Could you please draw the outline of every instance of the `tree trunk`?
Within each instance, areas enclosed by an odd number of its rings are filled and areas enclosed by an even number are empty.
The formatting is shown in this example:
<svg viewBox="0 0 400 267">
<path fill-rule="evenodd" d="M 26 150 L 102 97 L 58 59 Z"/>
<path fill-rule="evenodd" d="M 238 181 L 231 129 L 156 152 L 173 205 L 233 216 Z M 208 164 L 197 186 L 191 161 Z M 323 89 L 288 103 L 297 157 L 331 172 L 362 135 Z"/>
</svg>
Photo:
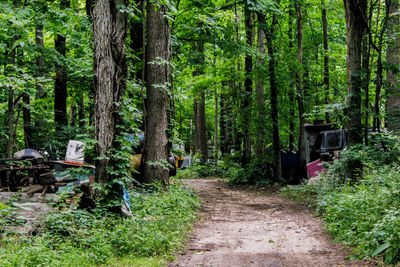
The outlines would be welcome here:
<svg viewBox="0 0 400 267">
<path fill-rule="evenodd" d="M 125 92 L 126 67 L 125 58 L 126 20 L 126 13 L 120 10 L 121 6 L 125 5 L 125 0 L 97 0 L 93 12 L 94 46 L 95 95 L 95 121 L 96 155 L 99 159 L 96 162 L 96 168 L 95 181 L 102 184 L 111 182 L 116 177 L 107 171 L 107 167 L 115 163 L 112 155 L 109 155 L 109 151 L 115 146 L 115 138 L 118 131 L 116 125 L 119 120 L 119 104 Z"/>
<path fill-rule="evenodd" d="M 203 88 L 200 93 L 199 100 L 197 104 L 197 124 L 198 144 L 199 152 L 201 155 L 201 162 L 206 164 L 208 156 L 207 135 L 206 128 L 205 105 L 205 93 Z"/>
<path fill-rule="evenodd" d="M 35 43 L 39 51 L 39 55 L 36 58 L 36 66 L 37 68 L 36 73 L 36 77 L 41 77 L 44 75 L 44 71 L 45 63 L 44 56 L 41 50 L 42 50 L 44 46 L 43 27 L 42 23 L 41 22 L 37 22 L 35 26 Z M 44 90 L 43 86 L 40 82 L 36 82 L 36 97 L 38 98 L 42 98 L 44 94 Z"/>
<path fill-rule="evenodd" d="M 347 127 L 348 129 L 348 144 L 350 145 L 362 143 L 361 103 L 361 89 L 362 83 L 361 76 L 362 72 L 361 65 L 361 56 L 363 35 L 364 35 L 366 25 L 365 24 L 364 18 L 366 18 L 367 2 L 366 0 L 353 1 L 351 0 L 344 0 L 346 17 L 347 39 L 347 47 L 348 55 L 347 59 L 348 79 L 347 115 L 348 119 Z"/>
<path fill-rule="evenodd" d="M 380 131 L 381 122 L 380 119 L 380 94 L 382 89 L 383 81 L 383 68 L 382 59 L 383 39 L 386 26 L 386 23 L 384 22 L 380 32 L 378 44 L 378 56 L 377 60 L 376 81 L 375 99 L 374 108 L 374 114 L 373 127 L 373 131 Z M 387 18 L 387 15 L 384 19 L 385 22 Z"/>
<path fill-rule="evenodd" d="M 218 153 L 218 93 L 216 87 L 215 89 L 215 97 L 214 95 L 215 101 L 215 105 L 214 124 L 214 163 L 215 167 L 217 167 Z"/>
<path fill-rule="evenodd" d="M 250 134 L 251 120 L 251 109 L 252 87 L 252 83 L 253 83 L 251 75 L 252 73 L 252 56 L 248 53 L 245 58 L 245 73 L 244 90 L 242 98 L 242 106 L 243 140 L 243 145 L 242 166 L 246 166 L 250 162 L 251 156 L 251 138 Z M 251 49 L 253 42 L 253 15 L 248 4 L 245 4 L 244 11 L 245 22 L 246 42 L 247 46 Z"/>
<path fill-rule="evenodd" d="M 262 14 L 259 14 L 260 21 L 264 26 L 264 31 L 266 38 L 268 50 L 269 62 L 269 74 L 271 102 L 271 117 L 273 129 L 273 140 L 274 162 L 274 175 L 277 180 L 282 180 L 281 157 L 280 138 L 279 134 L 278 115 L 278 100 L 277 83 L 275 73 L 276 62 L 275 61 L 275 52 L 273 47 L 274 31 L 275 26 L 278 22 L 277 19 L 276 14 L 273 14 L 272 21 L 269 31 L 267 31 L 265 19 Z"/>
<path fill-rule="evenodd" d="M 266 142 L 266 124 L 265 117 L 266 119 L 265 103 L 264 80 L 264 59 L 266 51 L 265 48 L 265 39 L 263 30 L 261 25 L 259 24 L 257 34 L 257 44 L 259 55 L 256 61 L 257 66 L 256 79 L 256 85 L 255 83 L 256 91 L 256 100 L 257 122 L 257 137 L 255 147 L 255 154 L 257 158 L 261 158 L 264 153 Z"/>
<path fill-rule="evenodd" d="M 14 115 L 15 110 L 14 97 L 15 91 L 14 93 L 14 88 L 10 87 L 9 86 L 8 92 L 9 90 L 8 99 L 8 138 L 6 148 L 6 154 L 7 158 L 11 158 L 13 154 L 14 138 L 15 138 L 14 131 L 14 119 L 15 113 Z M 16 47 L 14 47 L 9 53 L 9 60 L 11 65 L 15 65 L 16 61 Z M 18 36 L 15 35 L 12 40 L 12 48 L 18 39 Z M 17 2 L 15 2 L 13 6 L 17 6 Z M 8 70 L 8 68 L 5 69 Z"/>
<path fill-rule="evenodd" d="M 14 90 L 13 88 L 9 88 L 8 103 L 8 137 L 6 151 L 7 158 L 11 158 L 13 154 L 14 136 L 14 109 L 15 111 L 14 102 Z"/>
<path fill-rule="evenodd" d="M 85 110 L 84 99 L 84 95 L 82 94 L 79 99 L 78 112 L 79 128 L 81 128 L 82 129 L 85 125 L 85 120 L 84 122 L 85 116 Z"/>
<path fill-rule="evenodd" d="M 289 99 L 290 103 L 292 103 L 290 106 L 289 129 L 289 151 L 294 151 L 294 128 L 295 114 L 294 107 L 293 102 L 294 104 L 295 103 L 294 90 L 295 85 L 292 79 L 290 79 L 290 85 L 288 95 L 289 93 Z M 293 41 L 293 25 L 292 21 L 293 17 L 293 10 L 292 6 L 289 6 L 288 19 L 288 35 L 289 41 L 288 45 L 290 50 L 291 53 L 292 51 L 294 46 Z M 290 66 L 290 71 L 294 78 L 294 71 L 292 66 Z"/>
<path fill-rule="evenodd" d="M 302 81 L 302 68 L 300 67 L 297 72 L 297 97 L 299 116 L 299 130 L 298 153 L 298 163 L 299 167 L 303 170 L 306 164 L 305 141 L 305 131 L 304 126 L 305 122 L 304 117 L 303 94 Z M 297 50 L 298 62 L 302 67 L 303 61 L 303 33 L 301 8 L 300 4 L 296 3 L 295 5 L 297 21 L 297 29 L 298 48 Z"/>
<path fill-rule="evenodd" d="M 143 15 L 139 18 L 135 18 L 131 24 L 130 27 L 130 47 L 137 58 L 141 59 L 143 56 L 143 21 L 142 17 Z M 136 78 L 136 80 L 141 80 L 143 77 L 143 62 L 140 60 L 135 62 L 134 67 L 134 78 Z M 134 0 L 137 9 L 142 10 L 143 10 L 143 0 Z"/>
<path fill-rule="evenodd" d="M 241 95 L 242 87 L 242 83 L 240 78 L 241 74 L 242 62 L 241 57 L 236 53 L 236 71 L 239 75 L 239 79 L 236 79 L 236 76 L 234 76 L 233 83 L 234 92 L 233 93 L 233 100 L 234 106 L 231 110 L 235 110 L 235 107 L 241 107 L 242 98 Z M 240 116 L 241 116 L 240 112 L 234 113 L 233 112 L 234 120 L 232 123 L 232 127 L 233 147 L 235 151 L 239 152 L 241 148 L 242 142 L 242 123 L 240 120 Z M 238 44 L 240 42 L 239 35 L 240 16 L 238 15 L 237 2 L 236 0 L 234 4 L 235 22 L 236 20 L 235 26 L 235 30 L 236 36 L 235 40 Z M 234 71 L 233 69 L 232 67 L 232 71 Z"/>
<path fill-rule="evenodd" d="M 23 108 L 23 118 L 24 124 L 23 126 L 24 130 L 24 134 L 25 144 L 26 148 L 33 148 L 32 137 L 32 125 L 30 107 L 30 98 L 29 94 L 25 93 L 23 93 L 23 99 L 24 103 Z"/>
<path fill-rule="evenodd" d="M 146 115 L 145 144 L 145 162 L 144 173 L 146 182 L 160 181 L 164 184 L 169 184 L 169 170 L 164 166 L 167 162 L 169 153 L 168 148 L 167 130 L 168 126 L 168 93 L 169 87 L 168 80 L 170 52 L 170 34 L 168 18 L 165 15 L 168 9 L 158 1 L 152 2 L 147 2 L 147 39 L 145 69 L 145 77 L 147 88 Z"/>
<path fill-rule="evenodd" d="M 324 81 L 325 100 L 325 104 L 329 104 L 329 85 L 330 87 L 329 78 L 329 57 L 328 36 L 328 29 L 327 16 L 326 11 L 325 0 L 321 0 L 322 12 L 323 35 L 323 43 L 324 49 L 323 53 L 324 57 L 324 78 L 323 83 Z M 325 115 L 325 121 L 329 123 L 329 115 L 327 112 Z"/>
<path fill-rule="evenodd" d="M 194 125 L 193 140 L 193 152 L 194 156 L 199 151 L 198 138 L 198 132 L 197 134 L 198 128 L 198 116 L 197 111 L 198 113 L 197 105 L 198 103 L 196 99 L 195 98 L 193 105 L 193 121 Z"/>
<path fill-rule="evenodd" d="M 54 119 L 56 126 L 57 131 L 59 130 L 64 126 L 68 124 L 67 113 L 67 72 L 65 59 L 66 53 L 66 37 L 58 33 L 55 38 L 55 48 L 61 57 L 60 59 L 61 64 L 57 63 L 56 66 L 55 89 L 54 96 Z M 62 9 L 69 8 L 70 4 L 69 0 L 62 0 L 60 4 L 60 8 Z"/>
<path fill-rule="evenodd" d="M 75 104 L 70 106 L 70 126 L 71 126 L 75 127 L 76 125 L 77 108 L 77 105 Z"/>
<path fill-rule="evenodd" d="M 368 40 L 367 34 L 366 36 L 365 34 L 362 45 L 362 81 L 365 97 L 365 114 L 364 131 L 364 135 L 365 145 L 368 145 L 368 132 L 369 122 L 368 124 L 369 118 L 369 93 L 370 71 L 369 67 L 370 53 L 370 48 L 371 46 Z"/>
<path fill-rule="evenodd" d="M 372 35 L 368 34 L 364 34 L 362 45 L 362 80 L 363 88 L 365 96 L 365 102 L 364 135 L 364 139 L 365 145 L 368 145 L 368 139 L 369 117 L 369 86 L 371 75 L 370 66 Z M 370 30 L 372 25 L 373 9 L 372 5 L 369 10 L 368 21 L 368 29 L 364 30 L 368 33 L 369 28 Z"/>
<path fill-rule="evenodd" d="M 226 123 L 225 123 L 227 112 L 226 114 L 225 97 L 223 94 L 223 93 L 226 88 L 225 82 L 222 82 L 221 88 L 220 101 L 219 100 L 220 110 L 219 130 L 220 142 L 220 148 L 222 155 L 225 155 L 227 152 L 227 147 L 225 141 Z"/>
<path fill-rule="evenodd" d="M 271 102 L 271 116 L 273 128 L 273 139 L 274 161 L 274 170 L 275 178 L 280 181 L 282 180 L 281 157 L 280 138 L 279 134 L 278 105 L 278 100 L 277 83 L 275 73 L 275 64 L 276 66 L 275 57 L 275 53 L 273 49 L 274 28 L 277 22 L 276 14 L 273 14 L 273 19 L 270 30 L 269 35 L 267 35 L 267 41 L 269 60 L 269 67 Z"/>
<path fill-rule="evenodd" d="M 398 133 L 400 132 L 400 80 L 399 76 L 400 50 L 400 34 L 398 29 L 399 25 L 399 0 L 386 0 L 386 7 L 389 11 L 389 16 L 387 22 L 387 33 L 388 37 L 387 48 L 387 52 L 386 56 L 388 67 L 386 78 L 387 86 L 387 93 L 388 97 L 387 104 L 387 125 L 388 129 Z"/>
</svg>

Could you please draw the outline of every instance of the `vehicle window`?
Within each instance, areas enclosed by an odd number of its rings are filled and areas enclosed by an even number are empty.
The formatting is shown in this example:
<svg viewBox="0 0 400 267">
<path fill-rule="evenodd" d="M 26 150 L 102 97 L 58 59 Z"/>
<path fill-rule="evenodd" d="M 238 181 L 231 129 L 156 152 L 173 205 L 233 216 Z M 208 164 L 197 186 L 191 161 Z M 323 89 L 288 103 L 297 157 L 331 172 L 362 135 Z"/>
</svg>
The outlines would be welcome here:
<svg viewBox="0 0 400 267">
<path fill-rule="evenodd" d="M 326 148 L 329 149 L 333 148 L 337 148 L 341 146 L 341 133 L 337 132 L 339 133 L 328 133 L 326 136 Z"/>
</svg>

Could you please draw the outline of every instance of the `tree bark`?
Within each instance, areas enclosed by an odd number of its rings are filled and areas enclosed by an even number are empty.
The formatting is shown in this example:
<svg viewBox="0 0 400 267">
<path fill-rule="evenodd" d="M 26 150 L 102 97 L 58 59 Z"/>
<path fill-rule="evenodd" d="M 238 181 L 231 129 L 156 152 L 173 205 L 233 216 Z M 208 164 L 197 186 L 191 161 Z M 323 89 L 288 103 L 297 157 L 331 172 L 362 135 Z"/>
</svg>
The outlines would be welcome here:
<svg viewBox="0 0 400 267">
<path fill-rule="evenodd" d="M 277 19 L 276 14 L 273 14 L 272 21 L 269 31 L 267 27 L 264 16 L 260 13 L 259 16 L 260 22 L 264 25 L 264 31 L 267 43 L 269 60 L 269 71 L 270 91 L 271 113 L 271 117 L 273 129 L 273 140 L 274 162 L 274 175 L 277 180 L 282 180 L 281 157 L 280 138 L 279 134 L 278 115 L 278 91 L 276 78 L 275 71 L 276 64 L 275 57 L 275 52 L 273 47 L 274 31 L 275 26 L 278 22 Z"/>
<path fill-rule="evenodd" d="M 364 19 L 366 18 L 367 2 L 366 0 L 353 1 L 351 0 L 344 0 L 346 19 L 347 41 L 347 49 L 348 53 L 347 58 L 348 80 L 347 114 L 348 120 L 347 126 L 348 130 L 348 144 L 350 145 L 362 143 L 361 104 L 361 91 L 362 83 L 361 76 L 362 72 L 361 65 L 361 59 L 362 41 L 366 26 Z"/>
<path fill-rule="evenodd" d="M 290 83 L 289 92 L 289 99 L 290 103 L 292 103 L 290 106 L 289 129 L 289 151 L 294 151 L 294 129 L 295 113 L 293 104 L 294 102 L 295 104 L 294 90 L 295 86 L 293 81 L 291 78 Z M 293 41 L 293 25 L 292 21 L 293 17 L 293 10 L 292 6 L 289 6 L 288 19 L 288 35 L 289 41 L 288 46 L 290 50 L 291 53 L 292 51 L 294 46 Z M 290 66 L 290 71 L 294 78 L 294 71 L 292 66 Z"/>
<path fill-rule="evenodd" d="M 364 139 L 365 145 L 368 145 L 368 139 L 369 117 L 369 86 L 371 75 L 370 67 L 371 49 L 372 39 L 372 35 L 368 34 L 364 34 L 362 46 L 362 78 L 363 88 L 365 96 L 365 102 L 364 135 Z M 368 21 L 368 28 L 371 29 L 373 12 L 373 7 L 371 6 L 369 10 Z M 368 29 L 364 29 L 367 31 L 368 33 Z"/>
<path fill-rule="evenodd" d="M 7 158 L 11 158 L 13 154 L 14 136 L 14 109 L 15 111 L 14 102 L 14 90 L 13 88 L 9 88 L 8 103 L 8 137 L 6 151 Z"/>
<path fill-rule="evenodd" d="M 65 59 L 66 53 L 66 37 L 58 33 L 55 38 L 55 50 L 59 53 L 60 57 L 61 64 L 56 64 L 55 90 L 54 93 L 54 119 L 56 126 L 57 131 L 61 130 L 62 126 L 68 125 L 67 110 L 67 72 Z M 62 0 L 60 4 L 60 8 L 62 9 L 69 8 L 70 4 L 69 0 Z"/>
<path fill-rule="evenodd" d="M 256 86 L 256 100 L 257 122 L 257 137 L 255 147 L 255 154 L 257 158 L 261 158 L 264 153 L 266 140 L 266 124 L 265 117 L 266 119 L 265 103 L 264 80 L 264 58 L 266 53 L 265 46 L 265 39 L 263 30 L 261 25 L 259 24 L 257 34 L 257 44 L 259 55 L 256 61 L 257 66 L 256 79 L 255 88 Z"/>
<path fill-rule="evenodd" d="M 301 169 L 304 169 L 306 164 L 305 141 L 305 131 L 304 126 L 305 122 L 304 117 L 303 94 L 302 79 L 302 68 L 300 67 L 297 71 L 297 98 L 299 115 L 299 129 L 298 152 L 298 164 Z M 303 32 L 302 19 L 301 6 L 296 1 L 295 6 L 297 21 L 297 35 L 298 43 L 297 56 L 298 64 L 303 65 Z"/>
<path fill-rule="evenodd" d="M 219 126 L 220 149 L 223 156 L 227 153 L 227 150 L 225 142 L 225 136 L 226 126 L 225 119 L 226 115 L 225 106 L 225 99 L 223 93 L 226 87 L 225 84 L 225 82 L 222 82 L 221 85 L 221 90 L 219 104 L 220 115 Z"/>
<path fill-rule="evenodd" d="M 198 141 L 198 132 L 197 134 L 198 128 L 198 124 L 197 119 L 198 121 L 198 116 L 197 112 L 198 112 L 197 106 L 198 102 L 195 98 L 194 100 L 193 107 L 193 121 L 194 125 L 193 140 L 193 152 L 194 156 L 199 150 Z"/>
<path fill-rule="evenodd" d="M 323 45 L 324 49 L 323 53 L 324 57 L 324 82 L 325 100 L 325 104 L 329 104 L 329 85 L 330 87 L 329 78 L 329 56 L 328 35 L 328 28 L 327 15 L 325 3 L 325 0 L 321 0 L 322 12 L 323 35 Z M 325 121 L 329 123 L 329 115 L 327 112 L 325 115 Z"/>
<path fill-rule="evenodd" d="M 199 95 L 199 100 L 197 104 L 197 121 L 196 119 L 197 125 L 198 145 L 199 151 L 198 151 L 201 155 L 201 162 L 206 164 L 208 156 L 207 136 L 206 127 L 205 106 L 205 94 L 204 89 L 202 89 Z"/>
<path fill-rule="evenodd" d="M 95 82 L 95 121 L 96 155 L 98 158 L 96 161 L 96 167 L 95 182 L 104 184 L 112 181 L 115 177 L 107 171 L 107 167 L 115 163 L 112 155 L 109 154 L 110 149 L 116 147 L 115 138 L 118 133 L 117 124 L 119 120 L 119 104 L 125 92 L 126 67 L 125 56 L 126 22 L 126 13 L 120 10 L 121 6 L 126 4 L 124 0 L 97 0 L 93 12 L 94 44 L 94 60 Z"/>
<path fill-rule="evenodd" d="M 15 91 L 14 93 L 14 88 L 10 87 L 8 89 L 9 92 L 8 97 L 8 129 L 8 138 L 6 148 L 6 154 L 7 158 L 11 158 L 13 154 L 14 138 L 15 140 L 14 129 L 14 121 L 15 113 L 14 115 L 15 110 L 14 97 Z M 14 47 L 9 53 L 9 60 L 11 65 L 15 65 L 16 61 L 16 47 Z M 10 47 L 13 47 L 15 42 L 18 40 L 18 36 L 14 35 L 12 39 L 12 46 Z M 17 2 L 14 2 L 14 6 L 16 7 L 19 1 L 15 1 Z M 5 69 L 8 71 L 8 68 Z"/>
<path fill-rule="evenodd" d="M 42 52 L 44 45 L 43 28 L 43 24 L 40 22 L 36 22 L 35 29 L 35 43 L 39 51 L 39 55 L 36 58 L 36 66 L 37 68 L 36 73 L 36 77 L 41 77 L 44 75 L 44 71 L 45 63 L 44 56 Z M 43 86 L 40 82 L 36 82 L 36 97 L 38 98 L 42 98 L 44 94 L 44 90 Z"/>
<path fill-rule="evenodd" d="M 242 166 L 246 166 L 250 162 L 251 156 L 251 138 L 250 134 L 251 120 L 251 107 L 252 89 L 252 85 L 253 81 L 251 76 L 252 74 L 252 56 L 248 53 L 245 58 L 245 73 L 244 90 L 242 98 L 242 109 L 243 145 Z M 253 28 L 253 15 L 250 9 L 249 4 L 246 3 L 244 9 L 245 25 L 246 39 L 246 43 L 248 47 L 252 47 L 253 43 L 253 35 L 254 37 Z"/>
<path fill-rule="evenodd" d="M 386 73 L 387 91 L 388 98 L 387 103 L 387 126 L 389 130 L 399 133 L 400 131 L 400 80 L 399 76 L 400 50 L 400 34 L 398 29 L 399 25 L 399 0 L 386 0 L 386 7 L 389 11 L 389 14 L 387 22 L 387 33 L 388 37 L 386 58 L 388 66 L 387 75 Z"/>
<path fill-rule="evenodd" d="M 218 93 L 216 87 L 215 89 L 215 93 L 214 97 L 215 103 L 214 126 L 214 163 L 215 167 L 217 167 L 218 153 Z"/>
<path fill-rule="evenodd" d="M 32 124 L 30 108 L 30 98 L 29 94 L 25 93 L 23 93 L 23 99 L 24 103 L 23 110 L 23 116 L 24 126 L 23 124 L 24 132 L 24 136 L 25 144 L 26 148 L 33 148 L 32 137 L 32 132 L 33 134 L 32 128 Z"/>
<path fill-rule="evenodd" d="M 196 153 L 202 154 L 200 159 L 202 163 L 206 163 L 208 157 L 207 136 L 206 126 L 205 109 L 205 88 L 199 86 L 196 90 L 195 101 L 194 105 L 195 125 L 196 150 Z M 204 58 L 204 41 L 200 41 L 195 44 L 196 48 L 195 60 L 196 62 L 195 71 L 193 72 L 193 76 L 199 76 L 204 74 L 204 69 L 205 65 Z"/>
<path fill-rule="evenodd" d="M 70 106 L 70 124 L 68 125 L 75 127 L 76 125 L 77 108 L 77 105 L 75 104 Z"/>
<path fill-rule="evenodd" d="M 389 10 L 387 10 L 386 13 L 382 27 L 379 35 L 378 46 L 378 56 L 377 60 L 376 81 L 375 100 L 374 107 L 374 111 L 373 130 L 379 132 L 380 130 L 381 123 L 380 116 L 380 96 L 383 84 L 383 68 L 382 57 L 383 41 L 384 35 L 386 28 L 386 23 L 388 16 Z"/>
<path fill-rule="evenodd" d="M 170 33 L 168 19 L 164 16 L 168 9 L 158 1 L 153 2 L 149 1 L 147 4 L 147 39 L 145 69 L 145 77 L 147 89 L 146 114 L 145 145 L 145 162 L 144 173 L 146 182 L 160 181 L 164 184 L 169 184 L 169 171 L 166 167 L 169 152 L 168 147 L 167 131 L 168 125 L 168 93 L 169 87 L 168 80 L 170 52 Z"/>
</svg>

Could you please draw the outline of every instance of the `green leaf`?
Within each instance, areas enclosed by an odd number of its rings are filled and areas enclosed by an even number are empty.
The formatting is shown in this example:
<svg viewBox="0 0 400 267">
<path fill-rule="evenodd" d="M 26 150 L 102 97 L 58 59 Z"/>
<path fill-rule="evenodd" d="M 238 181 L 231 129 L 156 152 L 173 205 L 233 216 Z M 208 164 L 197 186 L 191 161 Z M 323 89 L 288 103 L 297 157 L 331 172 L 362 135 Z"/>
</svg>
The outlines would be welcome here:
<svg viewBox="0 0 400 267">
<path fill-rule="evenodd" d="M 389 242 L 387 242 L 385 243 L 380 246 L 372 253 L 372 257 L 374 257 L 378 255 L 387 249 L 391 246 Z"/>
</svg>

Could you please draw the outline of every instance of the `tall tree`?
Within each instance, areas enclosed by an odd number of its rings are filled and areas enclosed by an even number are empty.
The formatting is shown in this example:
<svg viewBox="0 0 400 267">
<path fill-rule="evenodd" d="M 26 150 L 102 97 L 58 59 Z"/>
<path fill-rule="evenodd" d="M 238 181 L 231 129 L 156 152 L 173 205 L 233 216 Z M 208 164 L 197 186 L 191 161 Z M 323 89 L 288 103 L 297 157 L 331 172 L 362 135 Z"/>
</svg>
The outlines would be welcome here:
<svg viewBox="0 0 400 267">
<path fill-rule="evenodd" d="M 203 84 L 200 83 L 196 88 L 194 100 L 194 108 L 195 140 L 194 142 L 195 146 L 195 153 L 201 153 L 201 162 L 206 163 L 208 156 L 207 137 L 206 126 L 205 103 L 205 91 L 206 89 Z M 195 43 L 195 51 L 194 55 L 195 69 L 193 72 L 193 77 L 198 77 L 204 74 L 205 63 L 204 50 L 204 40 L 200 40 Z"/>
<path fill-rule="evenodd" d="M 252 55 L 248 53 L 245 58 L 245 73 L 244 90 L 242 100 L 242 110 L 243 142 L 243 146 L 242 165 L 244 166 L 248 164 L 251 158 L 251 145 L 250 126 L 251 110 L 252 86 L 253 82 L 252 75 L 253 62 Z M 244 12 L 245 22 L 246 42 L 247 46 L 251 48 L 253 44 L 254 33 L 253 18 L 253 14 L 251 10 L 248 2 L 245 2 Z"/>
<path fill-rule="evenodd" d="M 120 8 L 126 5 L 125 0 L 97 0 L 93 12 L 94 46 L 95 95 L 95 122 L 96 154 L 98 158 L 96 161 L 96 175 L 95 180 L 99 183 L 108 183 L 115 177 L 107 171 L 107 167 L 114 162 L 108 158 L 109 154 L 107 152 L 115 146 L 115 138 L 118 131 L 117 123 L 119 122 L 119 104 L 125 92 L 126 63 L 125 58 L 126 20 L 126 12 Z"/>
<path fill-rule="evenodd" d="M 292 54 L 293 46 L 294 48 L 293 39 L 293 18 L 294 14 L 293 13 L 293 9 L 292 5 L 289 5 L 288 18 L 288 40 L 289 54 Z M 290 106 L 289 128 L 289 151 L 293 152 L 294 148 L 294 126 L 295 116 L 294 105 L 292 104 Z M 295 103 L 295 96 L 294 89 L 295 87 L 294 82 L 294 78 L 290 79 L 289 86 L 289 99 L 290 103 Z M 293 66 L 289 66 L 290 70 L 290 74 L 294 77 L 294 70 Z"/>
<path fill-rule="evenodd" d="M 366 22 L 367 0 L 351 1 L 353 0 L 344 0 L 346 22 L 347 40 L 347 61 L 348 83 L 347 111 L 348 121 L 347 126 L 349 135 L 348 136 L 349 145 L 357 144 L 362 142 L 361 106 L 361 88 L 362 84 L 361 76 L 362 72 L 361 65 L 361 56 L 363 35 L 365 34 Z"/>
<path fill-rule="evenodd" d="M 305 131 L 304 126 L 305 122 L 304 113 L 303 97 L 302 68 L 303 67 L 299 67 L 297 71 L 297 98 L 298 106 L 299 126 L 299 130 L 298 151 L 299 155 L 298 156 L 299 160 L 298 163 L 301 168 L 304 168 L 306 163 L 305 142 Z M 296 0 L 295 6 L 297 22 L 297 41 L 298 39 L 297 57 L 298 63 L 302 66 L 303 64 L 303 22 L 302 17 L 301 6 Z"/>
<path fill-rule="evenodd" d="M 378 55 L 377 59 L 376 78 L 376 85 L 375 96 L 374 111 L 373 128 L 374 132 L 375 130 L 380 131 L 381 121 L 380 116 L 381 118 L 380 111 L 380 100 L 381 92 L 383 85 L 383 66 L 382 57 L 384 38 L 384 34 L 386 30 L 386 24 L 389 13 L 389 9 L 387 9 L 386 14 L 383 20 L 382 26 L 379 33 L 378 41 L 378 45 L 376 48 Z M 380 2 L 379 4 L 379 9 L 380 7 Z M 377 20 L 377 24 L 378 26 L 378 22 Z"/>
<path fill-rule="evenodd" d="M 143 39 L 144 41 L 143 23 L 144 11 L 142 14 L 136 15 L 132 22 L 130 24 L 130 46 L 133 52 L 137 58 L 142 59 L 143 57 L 143 44 L 144 46 Z M 134 75 L 137 80 L 143 80 L 143 60 L 138 60 L 134 67 Z M 143 0 L 134 0 L 137 9 L 143 12 Z"/>
<path fill-rule="evenodd" d="M 35 30 L 35 43 L 39 52 L 37 57 L 36 55 L 36 68 L 37 66 L 36 75 L 38 77 L 42 77 L 44 73 L 45 62 L 43 52 L 44 43 L 43 28 L 43 23 L 40 21 L 36 21 Z M 44 94 L 43 89 L 44 91 L 43 85 L 39 82 L 38 81 L 36 85 L 36 89 L 37 93 L 36 94 L 37 98 L 41 98 Z"/>
<path fill-rule="evenodd" d="M 145 145 L 145 178 L 146 182 L 161 181 L 167 185 L 169 181 L 169 171 L 165 164 L 167 161 L 169 152 L 167 135 L 168 121 L 167 115 L 168 109 L 168 94 L 169 86 L 168 81 L 169 75 L 170 45 L 170 32 L 168 19 L 166 15 L 167 7 L 159 1 L 149 1 L 147 4 L 147 37 L 145 69 L 145 79 L 147 87 L 146 114 Z"/>
<path fill-rule="evenodd" d="M 265 148 L 266 132 L 266 118 L 265 103 L 264 80 L 264 61 L 266 51 L 265 48 L 265 36 L 261 25 L 259 25 L 257 32 L 257 46 L 259 54 L 256 60 L 256 65 L 257 69 L 255 86 L 256 90 L 255 92 L 256 96 L 256 101 L 257 121 L 256 125 L 257 131 L 257 137 L 255 145 L 255 153 L 257 157 L 261 157 L 264 153 Z"/>
<path fill-rule="evenodd" d="M 322 16 L 323 36 L 323 45 L 324 65 L 324 80 L 325 100 L 325 104 L 329 104 L 329 88 L 330 84 L 329 83 L 329 56 L 328 35 L 328 28 L 327 15 L 325 3 L 325 0 L 321 0 L 322 12 L 321 10 Z M 327 113 L 326 112 L 325 117 L 326 122 L 329 122 L 329 117 Z"/>
<path fill-rule="evenodd" d="M 388 10 L 389 16 L 387 22 L 387 33 L 388 37 L 386 58 L 388 66 L 387 75 L 386 74 L 387 90 L 388 99 L 387 102 L 387 125 L 388 129 L 399 133 L 400 129 L 400 80 L 399 76 L 400 50 L 399 17 L 399 0 L 386 0 L 386 7 Z"/>
<path fill-rule="evenodd" d="M 56 68 L 55 86 L 54 97 L 54 120 L 56 123 L 56 128 L 60 130 L 62 125 L 68 125 L 67 110 L 67 71 L 65 59 L 66 53 L 66 37 L 63 35 L 58 33 L 55 38 L 55 48 L 59 55 L 59 60 L 57 61 Z M 63 9 L 69 8 L 70 4 L 70 0 L 61 0 L 60 4 L 60 8 Z"/>
<path fill-rule="evenodd" d="M 364 128 L 364 135 L 365 145 L 368 145 L 368 139 L 369 117 L 369 95 L 370 95 L 369 91 L 369 87 L 371 76 L 370 64 L 371 52 L 372 38 L 372 34 L 365 34 L 363 39 L 362 46 L 362 82 L 365 98 L 365 106 L 364 111 L 365 109 Z M 364 29 L 368 32 L 372 25 L 373 9 L 373 5 L 371 5 L 369 9 L 368 22 L 368 28 Z"/>
<path fill-rule="evenodd" d="M 261 13 L 258 17 L 260 21 L 263 25 L 267 43 L 268 51 L 269 78 L 270 86 L 271 117 L 272 121 L 273 133 L 273 140 L 274 162 L 274 175 L 277 180 L 282 180 L 281 157 L 280 138 L 279 134 L 278 115 L 278 87 L 275 72 L 276 65 L 275 54 L 273 43 L 275 36 L 275 25 L 278 23 L 276 14 L 274 13 L 272 17 L 272 22 L 268 30 L 266 24 L 265 19 Z"/>
</svg>

